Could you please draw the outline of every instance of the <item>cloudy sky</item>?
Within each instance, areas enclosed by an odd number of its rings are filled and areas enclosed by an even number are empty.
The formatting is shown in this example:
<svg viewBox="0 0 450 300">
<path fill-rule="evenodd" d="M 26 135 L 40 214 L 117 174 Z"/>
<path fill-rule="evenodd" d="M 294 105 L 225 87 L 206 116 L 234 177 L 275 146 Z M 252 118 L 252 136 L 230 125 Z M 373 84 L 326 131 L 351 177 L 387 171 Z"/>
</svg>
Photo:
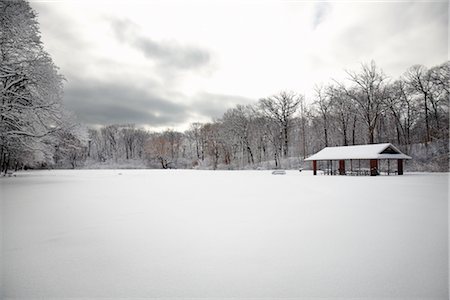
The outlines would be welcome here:
<svg viewBox="0 0 450 300">
<path fill-rule="evenodd" d="M 331 2 L 293 1 L 125 1 L 76 0 L 42 1 L 32 0 L 31 5 L 37 11 L 44 45 L 67 80 L 64 99 L 67 107 L 76 113 L 81 121 L 89 125 L 99 125 L 117 123 L 130 123 L 156 130 L 170 128 L 185 130 L 190 122 L 204 122 L 221 116 L 225 110 L 237 104 L 248 104 L 283 90 L 290 90 L 305 95 L 311 101 L 313 85 L 327 84 L 333 79 L 342 80 L 346 78 L 345 70 L 358 70 L 361 63 L 373 60 L 393 79 L 398 78 L 410 65 L 423 64 L 429 67 L 442 63 L 448 59 L 448 1 L 335 1 Z"/>
</svg>

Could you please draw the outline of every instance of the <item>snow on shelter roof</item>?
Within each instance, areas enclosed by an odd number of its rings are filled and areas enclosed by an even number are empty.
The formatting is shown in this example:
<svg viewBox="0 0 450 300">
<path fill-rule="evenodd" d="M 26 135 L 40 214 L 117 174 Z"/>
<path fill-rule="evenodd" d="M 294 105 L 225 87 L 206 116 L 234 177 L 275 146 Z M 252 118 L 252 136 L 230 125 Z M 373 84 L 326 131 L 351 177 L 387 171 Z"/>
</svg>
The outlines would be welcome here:
<svg viewBox="0 0 450 300">
<path fill-rule="evenodd" d="M 338 160 L 361 159 L 411 159 L 411 157 L 404 154 L 394 146 L 390 143 L 385 143 L 381 144 L 375 144 L 363 145 L 349 146 L 331 147 L 327 147 L 323 149 L 315 154 L 305 159 L 305 161 L 320 160 Z"/>
</svg>

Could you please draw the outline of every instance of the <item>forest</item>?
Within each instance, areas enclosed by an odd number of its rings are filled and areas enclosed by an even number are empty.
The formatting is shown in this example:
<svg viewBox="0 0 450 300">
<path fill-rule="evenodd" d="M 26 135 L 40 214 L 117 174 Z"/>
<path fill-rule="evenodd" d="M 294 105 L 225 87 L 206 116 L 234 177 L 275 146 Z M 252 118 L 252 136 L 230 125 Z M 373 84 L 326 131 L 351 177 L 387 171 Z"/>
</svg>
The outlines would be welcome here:
<svg viewBox="0 0 450 300">
<path fill-rule="evenodd" d="M 0 5 L 0 98 L 0 164 L 2 173 L 23 168 L 168 168 L 229 169 L 267 169 L 278 168 L 293 169 L 305 167 L 303 159 L 327 146 L 353 145 L 390 142 L 414 158 L 406 167 L 409 171 L 448 171 L 449 143 L 449 90 L 450 62 L 444 62 L 435 66 L 411 65 L 399 78 L 391 78 L 375 61 L 363 62 L 358 70 L 346 70 L 347 81 L 330 80 L 327 84 L 314 86 L 314 96 L 306 100 L 301 91 L 280 91 L 255 101 L 253 105 L 238 105 L 229 109 L 219 118 L 207 123 L 192 123 L 187 131 L 179 132 L 169 128 L 161 132 L 152 132 L 133 124 L 112 124 L 98 128 L 90 128 L 78 122 L 76 116 L 63 107 L 64 78 L 43 46 L 35 13 L 26 1 L 2 1 Z"/>
</svg>

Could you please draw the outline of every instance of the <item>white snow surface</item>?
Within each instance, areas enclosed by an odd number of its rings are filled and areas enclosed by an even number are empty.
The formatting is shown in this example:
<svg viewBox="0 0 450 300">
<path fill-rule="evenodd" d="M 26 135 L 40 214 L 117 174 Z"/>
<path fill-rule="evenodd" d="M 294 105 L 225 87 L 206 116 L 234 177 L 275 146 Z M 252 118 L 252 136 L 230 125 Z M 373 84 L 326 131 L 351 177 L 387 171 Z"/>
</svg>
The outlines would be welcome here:
<svg viewBox="0 0 450 300">
<path fill-rule="evenodd" d="M 393 145 L 390 143 L 384 143 L 380 144 L 359 145 L 351 146 L 327 147 L 313 155 L 305 159 L 306 161 L 317 160 L 338 160 L 361 159 L 411 159 L 411 157 L 404 154 Z M 384 154 L 380 153 L 388 148 L 389 146 L 398 152 L 398 154 Z"/>
<path fill-rule="evenodd" d="M 401 176 L 356 177 L 334 176 L 313 176 L 310 171 L 287 171 L 286 176 L 274 176 L 268 171 L 119 170 L 84 170 L 80 171 L 39 171 L 18 173 L 18 177 L 0 179 L 2 251 L 2 299 L 142 299 L 252 298 L 335 299 L 448 299 L 448 174 L 408 174 Z"/>
</svg>

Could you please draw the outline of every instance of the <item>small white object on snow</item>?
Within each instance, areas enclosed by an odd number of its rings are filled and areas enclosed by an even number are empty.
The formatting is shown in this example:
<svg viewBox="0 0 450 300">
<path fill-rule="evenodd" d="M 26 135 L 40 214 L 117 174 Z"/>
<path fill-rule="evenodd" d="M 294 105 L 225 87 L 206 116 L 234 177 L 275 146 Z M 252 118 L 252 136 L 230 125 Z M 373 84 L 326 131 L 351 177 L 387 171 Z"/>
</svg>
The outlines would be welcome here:
<svg viewBox="0 0 450 300">
<path fill-rule="evenodd" d="M 286 173 L 286 171 L 284 170 L 274 170 L 272 173 L 272 175 L 285 175 Z"/>
</svg>

